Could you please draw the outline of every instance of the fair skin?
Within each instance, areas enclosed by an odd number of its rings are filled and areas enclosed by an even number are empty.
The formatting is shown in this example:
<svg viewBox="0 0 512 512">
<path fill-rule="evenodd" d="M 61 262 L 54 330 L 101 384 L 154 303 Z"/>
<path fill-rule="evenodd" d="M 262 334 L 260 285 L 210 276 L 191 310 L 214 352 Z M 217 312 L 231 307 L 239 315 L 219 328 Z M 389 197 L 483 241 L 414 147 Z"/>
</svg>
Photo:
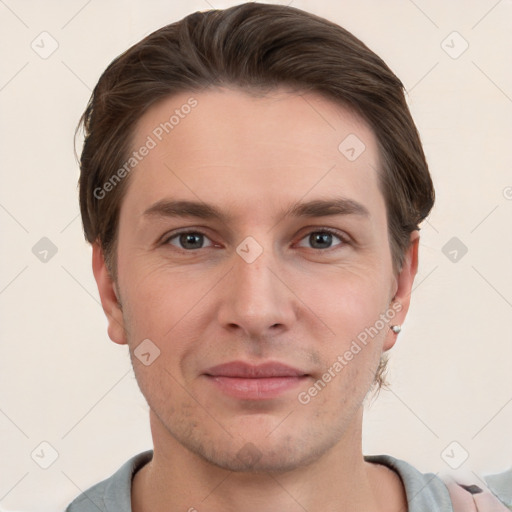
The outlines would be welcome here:
<svg viewBox="0 0 512 512">
<path fill-rule="evenodd" d="M 132 491 L 133 512 L 178 510 L 219 511 L 407 511 L 405 492 L 398 476 L 388 468 L 363 460 L 361 438 L 364 399 L 372 383 L 381 354 L 392 347 L 397 338 L 388 326 L 404 322 L 417 265 L 418 231 L 414 232 L 400 273 L 393 272 L 384 199 L 378 185 L 379 154 L 374 133 L 357 115 L 313 93 L 301 95 L 278 89 L 260 98 L 227 88 L 173 96 L 151 107 L 138 122 L 132 147 L 139 148 L 160 123 L 193 96 L 199 103 L 134 169 L 120 211 L 117 253 L 118 283 L 111 281 L 99 244 L 93 244 L 93 269 L 113 342 L 128 344 L 137 381 L 149 405 L 155 457 L 134 476 Z M 373 325 L 395 302 L 402 306 L 394 318 L 306 405 L 298 400 L 334 364 L 363 330 Z M 267 362 L 286 364 L 298 371 L 295 377 L 239 379 L 211 374 L 211 367 L 235 361 L 257 366 Z M 206 204 L 218 210 L 219 218 L 194 211 L 177 215 L 180 205 L 175 205 L 171 215 L 143 213 L 163 199 Z M 312 201 L 334 201 L 342 198 L 363 207 L 337 212 L 287 210 Z M 352 162 L 337 147 L 351 133 L 365 143 L 366 150 Z M 147 367 L 133 354 L 138 345 L 148 338 L 161 352 Z M 258 256 L 250 263 L 241 256 L 245 253 Z M 247 236 L 258 242 L 240 246 Z M 275 382 L 278 388 L 269 390 L 268 382 Z"/>
</svg>

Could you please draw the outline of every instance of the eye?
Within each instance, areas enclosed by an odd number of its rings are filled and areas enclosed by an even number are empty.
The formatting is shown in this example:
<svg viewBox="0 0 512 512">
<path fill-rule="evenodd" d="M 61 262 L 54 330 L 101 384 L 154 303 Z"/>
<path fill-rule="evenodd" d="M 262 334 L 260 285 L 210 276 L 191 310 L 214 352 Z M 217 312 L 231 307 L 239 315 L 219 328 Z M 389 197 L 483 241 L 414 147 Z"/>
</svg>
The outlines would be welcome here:
<svg viewBox="0 0 512 512">
<path fill-rule="evenodd" d="M 322 229 L 322 230 L 313 231 L 303 238 L 301 240 L 298 245 L 304 247 L 310 247 L 314 249 L 328 249 L 332 247 L 344 244 L 345 240 L 341 236 L 334 233 L 329 230 Z M 336 241 L 337 239 L 338 243 L 332 243 Z"/>
<path fill-rule="evenodd" d="M 187 232 L 183 232 L 173 235 L 165 240 L 163 244 L 169 244 L 185 250 L 190 250 L 201 249 L 205 247 L 213 246 L 213 243 L 203 233 L 192 231 Z"/>
</svg>

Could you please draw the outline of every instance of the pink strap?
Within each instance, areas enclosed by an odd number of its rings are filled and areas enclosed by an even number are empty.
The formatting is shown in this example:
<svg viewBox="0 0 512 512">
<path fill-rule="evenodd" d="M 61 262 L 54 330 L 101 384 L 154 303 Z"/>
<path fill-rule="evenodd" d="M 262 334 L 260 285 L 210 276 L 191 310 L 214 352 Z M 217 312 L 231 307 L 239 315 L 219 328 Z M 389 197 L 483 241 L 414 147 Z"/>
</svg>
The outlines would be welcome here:
<svg viewBox="0 0 512 512">
<path fill-rule="evenodd" d="M 509 509 L 504 505 L 487 489 L 483 487 L 482 492 L 480 492 L 473 494 L 462 487 L 453 480 L 445 479 L 444 482 L 449 491 L 454 512 L 509 512 Z"/>
<path fill-rule="evenodd" d="M 472 496 L 477 506 L 477 511 L 490 512 L 510 512 L 508 508 L 499 501 L 492 493 L 488 491 L 483 492 Z"/>
<path fill-rule="evenodd" d="M 450 495 L 454 512 L 479 512 L 476 505 L 472 494 L 457 484 L 455 481 L 451 480 L 452 481 L 445 481 L 444 483 L 448 488 Z"/>
</svg>

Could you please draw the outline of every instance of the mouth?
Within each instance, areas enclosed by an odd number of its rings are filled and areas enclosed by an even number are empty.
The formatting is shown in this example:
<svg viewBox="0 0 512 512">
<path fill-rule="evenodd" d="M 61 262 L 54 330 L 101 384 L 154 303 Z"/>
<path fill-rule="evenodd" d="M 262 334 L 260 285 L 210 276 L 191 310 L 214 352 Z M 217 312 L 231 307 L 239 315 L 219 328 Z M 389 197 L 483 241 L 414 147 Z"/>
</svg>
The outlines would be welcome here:
<svg viewBox="0 0 512 512">
<path fill-rule="evenodd" d="M 310 375 L 299 369 L 284 364 L 271 362 L 258 365 L 252 365 L 239 361 L 235 361 L 210 368 L 203 373 L 212 385 L 222 392 L 235 398 L 249 400 L 266 400 L 278 397 L 295 388 L 305 381 Z"/>
</svg>

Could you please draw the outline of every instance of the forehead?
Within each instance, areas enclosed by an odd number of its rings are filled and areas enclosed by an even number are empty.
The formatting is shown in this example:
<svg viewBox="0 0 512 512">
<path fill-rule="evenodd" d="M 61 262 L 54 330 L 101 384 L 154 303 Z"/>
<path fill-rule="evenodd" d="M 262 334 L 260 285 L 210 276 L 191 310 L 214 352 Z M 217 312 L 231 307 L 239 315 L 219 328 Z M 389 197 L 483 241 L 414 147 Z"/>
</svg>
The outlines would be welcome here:
<svg viewBox="0 0 512 512">
<path fill-rule="evenodd" d="M 132 150 L 137 151 L 145 146 L 149 148 L 130 174 L 130 184 L 122 206 L 138 217 L 151 204 L 165 197 L 177 199 L 192 199 L 242 209 L 255 208 L 263 202 L 268 206 L 287 206 L 303 198 L 312 199 L 328 196 L 343 196 L 365 204 L 370 211 L 386 207 L 378 186 L 379 153 L 376 138 L 371 128 L 358 116 L 348 109 L 313 93 L 301 94 L 279 89 L 262 96 L 250 95 L 235 89 L 213 89 L 197 93 L 181 93 L 168 98 L 151 107 L 139 120 L 134 133 Z"/>
</svg>

